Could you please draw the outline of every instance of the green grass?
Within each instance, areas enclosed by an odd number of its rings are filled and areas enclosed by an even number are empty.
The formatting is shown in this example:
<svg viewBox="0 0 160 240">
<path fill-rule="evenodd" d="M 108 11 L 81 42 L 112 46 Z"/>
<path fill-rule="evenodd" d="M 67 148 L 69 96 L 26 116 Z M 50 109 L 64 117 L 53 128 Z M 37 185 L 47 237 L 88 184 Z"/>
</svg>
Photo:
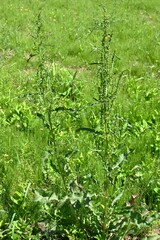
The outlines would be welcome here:
<svg viewBox="0 0 160 240">
<path fill-rule="evenodd" d="M 124 239 L 128 236 L 143 239 L 159 217 L 160 203 L 159 177 L 160 139 L 159 95 L 160 63 L 159 57 L 160 47 L 159 16 L 160 2 L 156 0 L 152 1 L 93 1 L 46 1 L 13 1 L 5 0 L 0 5 L 1 18 L 0 23 L 0 74 L 1 78 L 0 85 L 0 230 L 0 239 L 63 239 L 114 239 Z M 107 32 L 113 36 L 110 44 L 108 34 L 104 43 L 110 47 L 109 55 L 100 60 L 101 48 L 101 40 L 105 31 L 101 29 L 104 16 L 104 7 L 108 17 Z M 112 94 L 112 90 L 122 72 L 123 74 L 118 87 L 118 91 Z M 102 91 L 106 84 L 111 97 Z M 112 60 L 112 54 L 115 54 L 114 66 Z M 112 97 L 116 97 L 113 102 Z"/>
</svg>

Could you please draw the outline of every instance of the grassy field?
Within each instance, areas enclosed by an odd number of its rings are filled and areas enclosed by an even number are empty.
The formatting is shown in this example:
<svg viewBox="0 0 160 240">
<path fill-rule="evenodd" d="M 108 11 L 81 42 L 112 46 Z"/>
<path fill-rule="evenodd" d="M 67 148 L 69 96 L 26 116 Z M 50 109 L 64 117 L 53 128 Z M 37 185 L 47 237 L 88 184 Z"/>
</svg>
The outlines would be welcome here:
<svg viewBox="0 0 160 240">
<path fill-rule="evenodd" d="M 102 240 L 159 239 L 160 185 L 160 100 L 159 96 L 160 86 L 160 33 L 159 26 L 160 4 L 159 0 L 148 1 L 128 0 L 119 1 L 101 0 L 90 1 L 66 0 L 43 1 L 19 0 L 11 1 L 1 1 L 0 9 L 0 109 L 0 239 L 41 239 L 97 239 Z"/>
</svg>

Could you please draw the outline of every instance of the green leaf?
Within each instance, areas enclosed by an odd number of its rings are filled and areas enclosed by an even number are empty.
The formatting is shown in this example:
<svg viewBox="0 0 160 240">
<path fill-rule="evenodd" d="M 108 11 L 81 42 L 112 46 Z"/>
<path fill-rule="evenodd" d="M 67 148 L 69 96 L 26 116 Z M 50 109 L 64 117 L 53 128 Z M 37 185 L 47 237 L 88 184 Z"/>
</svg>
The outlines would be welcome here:
<svg viewBox="0 0 160 240">
<path fill-rule="evenodd" d="M 19 203 L 19 201 L 11 196 L 11 198 L 12 202 L 13 202 L 18 205 Z"/>
<path fill-rule="evenodd" d="M 35 200 L 36 202 L 40 202 L 40 203 L 44 204 L 49 202 L 49 197 L 43 197 L 39 192 L 35 191 Z"/>
<path fill-rule="evenodd" d="M 49 201 L 58 201 L 58 197 L 54 192 L 51 196 L 50 198 L 49 196 Z"/>
<path fill-rule="evenodd" d="M 160 235 L 156 235 L 152 236 L 149 236 L 142 239 L 143 240 L 160 240 Z"/>
<path fill-rule="evenodd" d="M 113 201 L 112 204 L 113 207 L 114 205 L 122 196 L 124 191 L 123 191 L 117 196 L 116 197 Z"/>
<path fill-rule="evenodd" d="M 78 200 L 80 203 L 83 201 L 83 193 L 77 193 L 79 194 L 72 193 L 71 198 L 70 196 L 70 200 L 71 204 L 75 204 Z"/>
</svg>

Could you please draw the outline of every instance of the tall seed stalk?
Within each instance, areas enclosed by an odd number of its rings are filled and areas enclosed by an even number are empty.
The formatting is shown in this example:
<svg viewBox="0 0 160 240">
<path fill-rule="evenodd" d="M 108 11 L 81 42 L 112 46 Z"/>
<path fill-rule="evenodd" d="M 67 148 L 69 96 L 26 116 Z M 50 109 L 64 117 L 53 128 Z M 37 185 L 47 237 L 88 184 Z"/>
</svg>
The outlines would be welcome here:
<svg viewBox="0 0 160 240">
<path fill-rule="evenodd" d="M 101 44 L 100 57 L 100 61 L 98 64 L 98 86 L 99 104 L 99 108 L 100 126 L 102 134 L 98 141 L 99 149 L 101 153 L 101 158 L 105 172 L 104 191 L 104 209 L 103 226 L 103 230 L 106 231 L 107 229 L 107 221 L 109 214 L 109 194 L 108 190 L 109 190 L 111 182 L 111 171 L 113 164 L 112 156 L 114 151 L 115 145 L 115 138 L 116 134 L 114 125 L 116 120 L 114 114 L 114 101 L 118 91 L 119 83 L 121 76 L 120 76 L 116 80 L 113 75 L 115 55 L 111 50 L 112 34 L 109 33 L 109 20 L 106 14 L 105 9 L 104 11 L 103 21 L 101 25 L 102 35 Z"/>
</svg>

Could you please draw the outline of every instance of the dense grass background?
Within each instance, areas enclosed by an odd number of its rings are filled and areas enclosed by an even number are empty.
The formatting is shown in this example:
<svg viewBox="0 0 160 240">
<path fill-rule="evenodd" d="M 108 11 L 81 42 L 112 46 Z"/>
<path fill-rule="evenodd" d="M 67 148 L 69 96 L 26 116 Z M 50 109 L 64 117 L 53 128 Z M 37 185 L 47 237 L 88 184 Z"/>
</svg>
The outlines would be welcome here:
<svg viewBox="0 0 160 240">
<path fill-rule="evenodd" d="M 47 1 L 47 3 L 42 2 L 18 1 L 14 4 L 9 1 L 1 3 L 1 49 L 6 51 L 4 54 L 7 59 L 16 60 L 17 68 L 24 67 L 26 54 L 30 53 L 33 43 L 32 38 L 32 34 L 34 30 L 34 23 L 39 12 L 42 11 L 44 19 L 44 26 L 46 34 L 46 50 L 51 61 L 55 60 L 59 61 L 68 66 L 83 66 L 93 60 L 93 56 L 92 52 L 97 47 L 97 43 L 99 39 L 97 34 L 91 34 L 100 20 L 102 15 L 102 5 L 106 8 L 107 12 L 111 17 L 112 30 L 114 37 L 114 47 L 120 60 L 120 64 L 121 68 L 127 68 L 135 74 L 148 72 L 154 69 L 158 69 L 159 59 L 158 51 L 159 45 L 159 31 L 158 27 L 159 19 L 159 0 L 153 2 L 155 3 L 144 1 L 141 2 L 137 1 L 120 1 L 99 1 L 83 3 L 78 1 L 58 2 L 60 1 Z"/>
<path fill-rule="evenodd" d="M 7 0 L 0 3 L 0 74 L 1 78 L 0 85 L 0 183 L 0 235 L 2 239 L 54 239 L 58 239 L 57 231 L 61 231 L 69 239 L 94 239 L 92 234 L 101 239 L 124 239 L 126 234 L 137 235 L 147 232 L 148 223 L 142 208 L 148 211 L 147 217 L 155 213 L 159 213 L 160 205 L 159 177 L 160 141 L 160 118 L 159 113 L 160 101 L 159 97 L 160 63 L 159 55 L 160 49 L 160 35 L 159 26 L 160 4 L 159 0 L 149 1 L 89 1 L 55 1 L 11 1 Z M 115 167 L 117 162 L 123 162 L 113 171 L 107 167 L 107 173 L 100 152 L 105 150 L 100 147 L 102 139 L 99 135 L 84 131 L 77 131 L 77 129 L 86 128 L 101 132 L 100 124 L 99 107 L 95 104 L 98 97 L 98 87 L 97 66 L 91 64 L 99 61 L 102 33 L 100 29 L 103 18 L 104 7 L 109 19 L 107 32 L 112 35 L 111 52 L 115 52 L 115 63 L 111 80 L 117 79 L 123 70 L 124 71 L 113 107 L 107 116 L 109 120 L 109 136 L 108 159 L 111 169 Z M 73 192 L 79 200 L 82 207 L 61 203 L 65 196 L 73 197 Z M 134 194 L 139 194 L 135 209 L 127 212 L 124 206 Z M 73 113 L 69 111 L 56 111 L 52 113 L 51 122 L 48 114 L 50 107 L 57 109 L 59 106 L 74 109 Z M 118 218 L 121 213 L 131 219 L 131 223 Z M 54 193 L 59 200 L 54 196 L 51 203 L 46 199 Z M 93 197 L 93 208 L 87 206 L 87 198 L 92 202 Z M 110 185 L 106 187 L 106 175 L 110 180 Z M 41 32 L 37 35 L 38 27 L 42 24 Z M 41 87 L 40 80 L 44 79 L 45 84 Z M 53 146 L 54 141 L 55 137 L 57 147 Z M 42 17 L 37 20 L 40 12 Z M 44 74 L 41 79 L 39 72 Z M 104 203 L 107 195 L 109 200 Z M 73 198 L 71 204 L 77 201 Z M 132 216 L 132 211 L 138 215 Z M 93 231 L 89 233 L 88 227 Z M 153 220 L 158 220 L 154 215 Z M 58 206 L 64 204 L 64 208 Z M 71 87 L 72 81 L 75 86 Z M 43 95 L 40 90 L 44 90 Z"/>
</svg>

